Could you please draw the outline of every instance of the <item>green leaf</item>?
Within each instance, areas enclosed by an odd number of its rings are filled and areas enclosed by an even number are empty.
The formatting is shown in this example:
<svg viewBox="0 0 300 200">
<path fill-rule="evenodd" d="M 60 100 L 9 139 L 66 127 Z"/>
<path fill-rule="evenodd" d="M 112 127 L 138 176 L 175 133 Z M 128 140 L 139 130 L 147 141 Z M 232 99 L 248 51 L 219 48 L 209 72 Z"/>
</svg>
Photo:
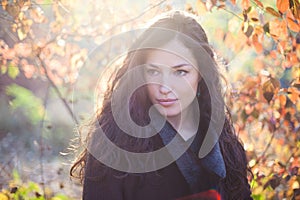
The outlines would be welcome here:
<svg viewBox="0 0 300 200">
<path fill-rule="evenodd" d="M 19 174 L 16 169 L 13 169 L 12 176 L 13 174 L 13 178 L 15 181 L 19 181 L 20 179 L 20 178 Z"/>
<path fill-rule="evenodd" d="M 10 103 L 10 105 L 13 111 L 17 110 L 15 109 L 19 109 L 24 112 L 22 113 L 32 122 L 30 123 L 36 124 L 43 119 L 44 114 L 45 110 L 42 102 L 40 98 L 36 97 L 31 91 L 23 87 L 13 84 L 11 85 L 7 86 L 6 91 L 7 95 L 11 96 L 14 98 Z"/>
<path fill-rule="evenodd" d="M 30 181 L 28 184 L 28 189 L 31 191 L 40 191 L 40 188 L 38 184 Z"/>
<path fill-rule="evenodd" d="M 3 65 L 1 67 L 1 74 L 5 74 L 7 71 L 7 66 Z"/>
<path fill-rule="evenodd" d="M 8 76 L 13 79 L 14 79 L 18 76 L 19 72 L 19 68 L 11 63 L 8 65 Z"/>
<path fill-rule="evenodd" d="M 66 196 L 62 194 L 59 194 L 51 198 L 51 200 L 66 200 L 70 199 Z"/>
<path fill-rule="evenodd" d="M 265 199 L 263 195 L 261 194 L 253 194 L 252 196 L 253 200 L 264 200 Z"/>
<path fill-rule="evenodd" d="M 42 3 L 47 4 L 52 4 L 53 2 L 53 0 L 44 0 L 44 2 Z"/>
</svg>

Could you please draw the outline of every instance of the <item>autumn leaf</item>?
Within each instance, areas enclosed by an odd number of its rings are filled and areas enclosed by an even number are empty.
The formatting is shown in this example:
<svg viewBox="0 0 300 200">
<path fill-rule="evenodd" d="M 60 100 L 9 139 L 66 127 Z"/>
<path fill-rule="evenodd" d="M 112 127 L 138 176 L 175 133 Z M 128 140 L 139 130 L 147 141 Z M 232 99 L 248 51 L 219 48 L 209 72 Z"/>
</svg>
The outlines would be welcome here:
<svg viewBox="0 0 300 200">
<path fill-rule="evenodd" d="M 300 20 L 300 2 L 297 0 L 288 1 L 290 2 L 290 9 L 291 9 L 293 14 L 295 17 L 296 18 L 299 20 Z"/>
<path fill-rule="evenodd" d="M 0 200 L 8 200 L 10 199 L 6 196 L 8 195 L 3 194 L 5 193 L 0 192 Z"/>
<path fill-rule="evenodd" d="M 291 88 L 288 88 L 288 95 L 289 99 L 294 103 L 292 104 L 296 104 L 296 103 L 299 99 L 300 92 L 297 88 L 293 87 L 289 87 Z"/>
<path fill-rule="evenodd" d="M 25 76 L 25 77 L 29 79 L 33 77 L 36 72 L 36 70 L 34 66 L 29 64 L 28 64 L 27 60 L 23 59 L 21 61 L 22 70 Z"/>
<path fill-rule="evenodd" d="M 254 17 L 253 18 L 252 16 L 251 21 L 256 22 L 260 20 Z"/>
<path fill-rule="evenodd" d="M 270 77 L 272 78 L 268 78 L 270 79 L 264 83 L 262 87 L 263 93 L 264 98 L 269 102 L 271 101 L 273 97 L 275 92 L 277 91 L 275 90 L 280 88 L 280 83 L 277 79 Z"/>
<path fill-rule="evenodd" d="M 22 57 L 27 57 L 31 55 L 32 53 L 32 48 L 31 44 L 27 43 L 23 43 L 21 42 L 14 45 L 14 50 L 17 56 Z"/>
<path fill-rule="evenodd" d="M 264 186 L 264 190 L 265 189 L 269 186 L 271 186 L 272 189 L 274 189 L 280 185 L 280 183 L 281 179 L 283 178 L 275 174 Z"/>
<path fill-rule="evenodd" d="M 205 4 L 201 1 L 203 0 L 197 0 L 196 3 L 196 10 L 198 15 L 200 15 L 206 13 L 207 11 Z"/>
<path fill-rule="evenodd" d="M 27 37 L 27 33 L 26 33 L 21 29 L 23 28 L 18 28 L 17 31 L 18 36 L 20 40 L 22 40 L 26 38 Z"/>
<path fill-rule="evenodd" d="M 15 18 L 19 15 L 20 9 L 20 8 L 18 5 L 14 4 L 9 4 L 6 6 L 6 10 L 9 14 L 10 15 L 14 18 Z"/>
<path fill-rule="evenodd" d="M 280 95 L 278 96 L 281 107 L 284 108 L 286 104 L 287 100 L 287 97 L 284 95 Z"/>
<path fill-rule="evenodd" d="M 212 9 L 216 4 L 216 0 L 206 0 L 206 7 L 208 11 L 211 11 Z"/>
<path fill-rule="evenodd" d="M 289 1 L 287 0 L 277 0 L 276 5 L 278 10 L 282 13 L 284 13 L 289 7 Z"/>
<path fill-rule="evenodd" d="M 263 47 L 261 43 L 259 41 L 257 33 L 256 35 L 255 33 L 252 37 L 252 43 L 255 49 L 258 54 L 263 52 Z"/>
<path fill-rule="evenodd" d="M 272 37 L 277 40 L 277 39 L 281 38 L 283 42 L 288 36 L 288 32 L 286 24 L 284 21 L 277 19 L 270 21 L 269 24 L 269 30 Z"/>
<path fill-rule="evenodd" d="M 242 0 L 242 3 L 241 4 L 243 9 L 246 10 L 250 7 L 250 5 L 249 0 Z"/>
<path fill-rule="evenodd" d="M 3 10 L 6 10 L 7 4 L 8 6 L 8 1 L 7 0 L 3 0 L 1 3 Z"/>
<path fill-rule="evenodd" d="M 223 9 L 227 6 L 224 5 L 220 5 L 216 7 L 219 9 Z"/>
<path fill-rule="evenodd" d="M 291 30 L 295 32 L 299 32 L 300 31 L 300 27 L 297 21 L 294 17 L 290 10 L 289 9 L 286 15 L 287 22 L 288 26 Z"/>
<path fill-rule="evenodd" d="M 263 27 L 264 32 L 266 33 L 270 33 L 269 23 L 266 23 Z"/>
<path fill-rule="evenodd" d="M 254 106 L 252 106 L 252 105 L 248 103 L 245 107 L 245 112 L 248 116 L 249 115 L 253 112 L 254 108 Z"/>
<path fill-rule="evenodd" d="M 299 62 L 297 56 L 295 52 L 291 52 L 287 54 L 287 57 L 286 55 L 288 62 L 289 60 L 290 65 L 293 65 L 291 66 L 298 64 Z"/>
<path fill-rule="evenodd" d="M 281 14 L 279 13 L 271 7 L 266 7 L 266 11 L 276 17 L 281 17 Z"/>
<path fill-rule="evenodd" d="M 296 80 L 292 83 L 292 86 L 297 88 L 300 89 L 300 79 Z M 299 70 L 299 69 L 298 68 L 298 70 Z"/>
<path fill-rule="evenodd" d="M 191 4 L 187 3 L 186 5 L 185 3 L 185 11 L 193 13 L 191 12 L 193 12 L 193 8 L 192 8 Z"/>
<path fill-rule="evenodd" d="M 254 1 L 259 7 L 263 8 L 264 7 L 261 1 L 257 0 L 254 0 Z"/>
<path fill-rule="evenodd" d="M 252 25 L 250 25 L 247 27 L 247 31 L 246 29 L 245 34 L 248 38 L 252 35 L 253 31 L 254 30 Z"/>
</svg>

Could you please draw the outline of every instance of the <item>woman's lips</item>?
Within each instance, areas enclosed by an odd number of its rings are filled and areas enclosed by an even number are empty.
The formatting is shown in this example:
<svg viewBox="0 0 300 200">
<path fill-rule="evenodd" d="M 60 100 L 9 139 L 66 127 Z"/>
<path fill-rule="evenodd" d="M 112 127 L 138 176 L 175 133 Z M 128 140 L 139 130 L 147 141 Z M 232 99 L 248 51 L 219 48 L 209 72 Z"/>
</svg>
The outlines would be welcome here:
<svg viewBox="0 0 300 200">
<path fill-rule="evenodd" d="M 175 102 L 178 100 L 176 99 L 157 99 L 157 101 L 160 105 L 165 106 L 169 106 L 175 104 Z"/>
</svg>

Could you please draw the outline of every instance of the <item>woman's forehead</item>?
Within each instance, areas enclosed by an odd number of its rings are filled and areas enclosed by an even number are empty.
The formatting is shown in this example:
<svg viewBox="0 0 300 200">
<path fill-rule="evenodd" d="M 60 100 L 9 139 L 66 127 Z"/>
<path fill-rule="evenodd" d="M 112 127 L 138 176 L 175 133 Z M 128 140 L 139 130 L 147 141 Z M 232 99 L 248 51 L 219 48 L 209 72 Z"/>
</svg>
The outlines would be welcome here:
<svg viewBox="0 0 300 200">
<path fill-rule="evenodd" d="M 148 63 L 159 64 L 171 66 L 175 66 L 179 64 L 189 64 L 193 66 L 197 66 L 197 63 L 195 58 L 191 50 L 185 46 L 180 41 L 176 40 L 173 40 L 164 45 L 161 47 L 154 49 L 153 47 L 151 50 L 147 50 L 145 61 Z"/>
</svg>

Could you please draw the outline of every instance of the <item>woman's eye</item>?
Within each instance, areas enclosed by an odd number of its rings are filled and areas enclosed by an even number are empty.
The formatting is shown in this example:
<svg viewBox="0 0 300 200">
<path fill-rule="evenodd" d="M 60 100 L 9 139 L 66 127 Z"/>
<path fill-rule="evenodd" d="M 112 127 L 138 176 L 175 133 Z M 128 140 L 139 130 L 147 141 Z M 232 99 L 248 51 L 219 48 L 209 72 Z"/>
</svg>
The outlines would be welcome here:
<svg viewBox="0 0 300 200">
<path fill-rule="evenodd" d="M 154 69 L 147 69 L 146 71 L 147 75 L 154 76 L 158 75 L 159 73 L 159 71 Z"/>
<path fill-rule="evenodd" d="M 175 70 L 175 75 L 179 76 L 183 76 L 187 74 L 189 72 L 185 70 L 177 70 L 176 72 Z"/>
</svg>

